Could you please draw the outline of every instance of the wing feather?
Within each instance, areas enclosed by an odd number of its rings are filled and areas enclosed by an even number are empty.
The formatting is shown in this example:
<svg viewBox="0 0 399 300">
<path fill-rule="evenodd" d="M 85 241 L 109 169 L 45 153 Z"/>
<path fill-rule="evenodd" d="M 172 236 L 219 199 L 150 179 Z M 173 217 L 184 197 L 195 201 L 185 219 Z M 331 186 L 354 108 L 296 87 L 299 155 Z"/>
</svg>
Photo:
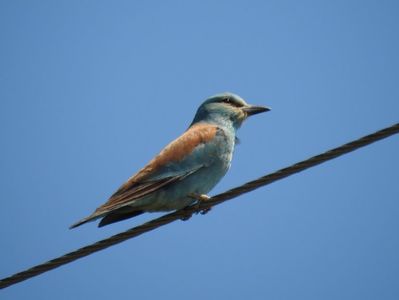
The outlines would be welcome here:
<svg viewBox="0 0 399 300">
<path fill-rule="evenodd" d="M 100 214 L 104 212 L 111 211 L 130 204 L 137 199 L 141 198 L 179 180 L 181 180 L 197 171 L 204 166 L 202 163 L 195 162 L 186 164 L 179 164 L 180 171 L 170 166 L 176 162 L 183 161 L 186 156 L 199 146 L 211 140 L 215 137 L 217 130 L 217 126 L 206 124 L 198 124 L 191 127 L 181 136 L 172 142 L 141 170 L 121 186 L 110 198 L 106 203 L 98 208 L 95 212 Z"/>
<path fill-rule="evenodd" d="M 106 215 L 111 212 L 131 204 L 136 200 L 155 192 L 164 187 L 182 179 L 196 172 L 200 169 L 205 166 L 203 161 L 199 160 L 186 160 L 187 156 L 200 146 L 212 140 L 215 136 L 218 130 L 217 126 L 208 124 L 197 124 L 192 126 L 181 136 L 172 142 L 142 169 L 123 184 L 109 199 L 106 203 L 96 209 L 94 213 L 71 226 L 73 228 L 85 223 Z"/>
<path fill-rule="evenodd" d="M 130 204 L 137 199 L 141 198 L 150 194 L 164 187 L 177 181 L 181 180 L 199 170 L 203 166 L 200 166 L 195 169 L 180 175 L 167 177 L 154 181 L 139 183 L 133 186 L 129 189 L 125 189 L 121 192 L 117 192 L 110 198 L 108 202 L 101 206 L 96 210 L 97 213 L 101 213 L 105 211 L 112 211 L 119 208 Z"/>
</svg>

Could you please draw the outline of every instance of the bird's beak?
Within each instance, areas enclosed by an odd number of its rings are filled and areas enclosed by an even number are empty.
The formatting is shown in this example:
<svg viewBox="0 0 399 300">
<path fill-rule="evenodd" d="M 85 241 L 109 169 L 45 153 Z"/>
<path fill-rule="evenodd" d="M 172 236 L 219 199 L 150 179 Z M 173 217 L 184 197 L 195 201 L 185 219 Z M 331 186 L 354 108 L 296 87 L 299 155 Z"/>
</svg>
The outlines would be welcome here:
<svg viewBox="0 0 399 300">
<path fill-rule="evenodd" d="M 250 105 L 242 108 L 243 111 L 249 116 L 265 112 L 270 111 L 271 109 L 267 107 L 263 106 Z"/>
</svg>

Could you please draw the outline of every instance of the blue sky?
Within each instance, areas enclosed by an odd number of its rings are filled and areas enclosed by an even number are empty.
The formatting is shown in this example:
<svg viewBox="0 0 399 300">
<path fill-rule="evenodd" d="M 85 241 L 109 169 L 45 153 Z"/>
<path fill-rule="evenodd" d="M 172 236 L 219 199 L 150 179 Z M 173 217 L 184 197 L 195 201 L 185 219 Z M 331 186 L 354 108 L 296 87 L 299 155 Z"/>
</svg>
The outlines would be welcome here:
<svg viewBox="0 0 399 300">
<path fill-rule="evenodd" d="M 224 91 L 236 92 L 251 103 L 270 106 L 272 112 L 249 119 L 239 132 L 240 139 L 230 172 L 210 194 L 215 194 L 397 122 L 399 115 L 399 5 L 395 1 L 48 1 L 0 1 L 0 182 L 3 206 L 0 211 L 1 257 L 0 277 L 4 277 L 134 226 L 161 214 L 149 214 L 100 229 L 92 223 L 72 231 L 67 227 L 102 204 L 121 183 L 140 168 L 165 145 L 185 130 L 199 105 L 206 97 Z M 205 216 L 196 216 L 188 222 L 178 222 L 11 287 L 0 292 L 4 299 L 115 299 L 121 298 L 156 299 L 162 298 L 188 299 L 399 299 L 399 184 L 399 138 L 395 136 L 348 155 L 253 192 L 217 207 Z"/>
</svg>

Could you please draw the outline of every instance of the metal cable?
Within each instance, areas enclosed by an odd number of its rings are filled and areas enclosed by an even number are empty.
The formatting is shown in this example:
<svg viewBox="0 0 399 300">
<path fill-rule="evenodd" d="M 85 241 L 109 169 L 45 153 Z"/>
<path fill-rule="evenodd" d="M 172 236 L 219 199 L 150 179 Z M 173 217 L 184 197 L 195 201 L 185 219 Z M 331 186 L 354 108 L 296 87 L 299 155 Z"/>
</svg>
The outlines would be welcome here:
<svg viewBox="0 0 399 300">
<path fill-rule="evenodd" d="M 180 219 L 187 219 L 194 213 L 208 209 L 223 202 L 266 185 L 322 163 L 390 136 L 399 133 L 399 123 L 391 126 L 346 144 L 282 169 L 217 195 L 206 201 L 196 205 L 171 213 L 165 215 L 128 230 L 66 254 L 62 256 L 0 280 L 0 289 L 4 288 L 28 279 L 76 260 L 119 243 Z"/>
</svg>

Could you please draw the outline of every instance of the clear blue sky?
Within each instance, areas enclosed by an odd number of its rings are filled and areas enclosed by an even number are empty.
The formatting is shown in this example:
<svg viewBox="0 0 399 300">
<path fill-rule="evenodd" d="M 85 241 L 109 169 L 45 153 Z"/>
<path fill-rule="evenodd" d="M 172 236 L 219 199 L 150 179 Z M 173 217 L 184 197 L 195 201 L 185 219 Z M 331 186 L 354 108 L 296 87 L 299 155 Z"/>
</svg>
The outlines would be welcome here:
<svg viewBox="0 0 399 300">
<path fill-rule="evenodd" d="M 121 183 L 140 168 L 167 143 L 183 132 L 191 121 L 197 107 L 207 96 L 224 91 L 236 92 L 251 103 L 271 106 L 273 111 L 250 119 L 239 132 L 241 143 L 236 150 L 232 168 L 211 194 L 220 192 L 399 121 L 399 6 L 397 1 L 65 1 L 5 1 L 0 1 L 0 180 L 2 207 L 0 211 L 1 257 L 0 277 L 4 277 L 134 226 L 159 215 L 150 214 L 100 229 L 93 223 L 72 231 L 67 227 L 103 203 Z M 1 299 L 386 299 L 399 299 L 399 137 L 395 136 L 373 145 L 241 197 L 216 208 L 206 216 L 196 216 L 188 222 L 178 222 L 11 287 L 0 292 Z"/>
</svg>

